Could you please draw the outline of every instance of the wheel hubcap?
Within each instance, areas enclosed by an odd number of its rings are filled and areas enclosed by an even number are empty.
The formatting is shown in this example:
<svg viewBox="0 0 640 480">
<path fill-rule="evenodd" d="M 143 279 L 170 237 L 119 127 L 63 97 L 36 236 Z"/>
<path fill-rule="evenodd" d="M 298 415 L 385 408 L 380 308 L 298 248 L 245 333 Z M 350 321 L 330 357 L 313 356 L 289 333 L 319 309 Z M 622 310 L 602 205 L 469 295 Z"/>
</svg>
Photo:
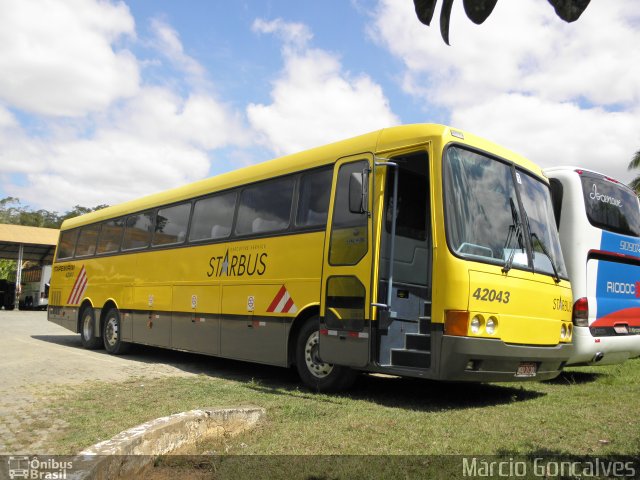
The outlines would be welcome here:
<svg viewBox="0 0 640 480">
<path fill-rule="evenodd" d="M 118 323 L 117 319 L 113 318 L 108 319 L 105 330 L 105 337 L 107 341 L 110 346 L 114 346 L 118 339 Z"/>
<path fill-rule="evenodd" d="M 92 317 L 89 315 L 85 315 L 83 322 L 83 335 L 84 339 L 88 341 L 92 339 L 93 333 L 93 324 Z"/>
<path fill-rule="evenodd" d="M 305 345 L 305 361 L 308 369 L 315 377 L 320 378 L 325 377 L 331 373 L 333 369 L 333 365 L 322 361 L 319 356 L 319 335 L 317 331 L 309 336 Z"/>
</svg>

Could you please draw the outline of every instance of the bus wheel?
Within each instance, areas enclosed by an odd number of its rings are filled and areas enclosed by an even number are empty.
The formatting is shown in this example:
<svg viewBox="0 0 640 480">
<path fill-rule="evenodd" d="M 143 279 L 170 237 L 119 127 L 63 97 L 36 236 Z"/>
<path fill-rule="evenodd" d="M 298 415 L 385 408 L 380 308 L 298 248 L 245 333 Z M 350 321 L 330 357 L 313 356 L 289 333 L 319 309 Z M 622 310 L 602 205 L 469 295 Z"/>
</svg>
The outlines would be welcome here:
<svg viewBox="0 0 640 480">
<path fill-rule="evenodd" d="M 103 332 L 104 346 L 108 353 L 116 355 L 127 353 L 130 347 L 130 344 L 121 340 L 122 332 L 120 315 L 117 309 L 112 307 L 108 311 L 105 317 Z"/>
<path fill-rule="evenodd" d="M 81 321 L 80 330 L 82 346 L 86 349 L 98 349 L 101 345 L 101 339 L 95 335 L 96 331 L 95 324 L 95 314 L 93 308 L 86 306 L 82 310 L 80 317 Z"/>
<path fill-rule="evenodd" d="M 296 346 L 296 365 L 298 373 L 303 383 L 308 387 L 319 392 L 338 391 L 348 388 L 356 379 L 357 372 L 347 367 L 334 365 L 322 361 L 319 355 L 319 346 L 318 317 L 311 317 L 302 327 L 298 335 Z"/>
</svg>

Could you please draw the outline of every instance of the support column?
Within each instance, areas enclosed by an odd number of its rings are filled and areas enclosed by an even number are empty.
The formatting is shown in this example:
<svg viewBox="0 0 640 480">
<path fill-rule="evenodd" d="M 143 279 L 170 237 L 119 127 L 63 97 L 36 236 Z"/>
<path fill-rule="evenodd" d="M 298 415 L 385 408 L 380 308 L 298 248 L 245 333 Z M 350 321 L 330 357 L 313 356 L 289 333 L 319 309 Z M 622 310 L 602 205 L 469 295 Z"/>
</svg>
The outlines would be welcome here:
<svg viewBox="0 0 640 480">
<path fill-rule="evenodd" d="M 23 248 L 24 250 L 23 244 L 19 244 L 18 258 L 17 262 L 16 271 L 16 275 L 15 298 L 15 307 L 19 309 L 19 299 L 21 287 L 21 281 L 23 258 Z"/>
</svg>

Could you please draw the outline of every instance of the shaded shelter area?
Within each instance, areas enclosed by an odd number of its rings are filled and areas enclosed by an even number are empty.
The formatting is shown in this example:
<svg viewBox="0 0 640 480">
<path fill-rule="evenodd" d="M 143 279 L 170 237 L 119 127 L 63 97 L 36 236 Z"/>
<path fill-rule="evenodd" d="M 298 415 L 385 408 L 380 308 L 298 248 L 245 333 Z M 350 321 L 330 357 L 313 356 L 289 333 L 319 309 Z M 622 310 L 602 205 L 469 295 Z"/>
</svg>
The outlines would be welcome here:
<svg viewBox="0 0 640 480">
<path fill-rule="evenodd" d="M 42 265 L 51 264 L 58 239 L 59 233 L 59 229 L 43 228 L 28 226 L 8 224 L 0 224 L 0 259 L 17 260 L 15 287 L 16 298 L 20 289 L 22 273 L 22 266 L 25 261 L 30 261 L 37 262 Z M 18 304 L 17 297 L 15 303 Z"/>
</svg>

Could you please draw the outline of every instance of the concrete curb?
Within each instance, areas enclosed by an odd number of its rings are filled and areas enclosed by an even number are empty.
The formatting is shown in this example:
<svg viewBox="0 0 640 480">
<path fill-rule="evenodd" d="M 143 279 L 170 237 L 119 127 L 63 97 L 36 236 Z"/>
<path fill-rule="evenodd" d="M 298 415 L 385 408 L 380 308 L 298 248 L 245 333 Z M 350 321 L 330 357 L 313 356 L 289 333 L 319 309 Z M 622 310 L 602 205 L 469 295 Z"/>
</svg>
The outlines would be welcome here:
<svg viewBox="0 0 640 480">
<path fill-rule="evenodd" d="M 241 408 L 204 409 L 188 411 L 150 421 L 120 433 L 109 440 L 101 442 L 81 452 L 73 461 L 74 473 L 67 478 L 80 479 L 111 479 L 123 476 L 133 476 L 155 460 L 157 456 L 170 453 L 184 446 L 190 445 L 203 438 L 239 433 L 253 427 L 266 413 L 263 408 L 253 407 Z"/>
</svg>

